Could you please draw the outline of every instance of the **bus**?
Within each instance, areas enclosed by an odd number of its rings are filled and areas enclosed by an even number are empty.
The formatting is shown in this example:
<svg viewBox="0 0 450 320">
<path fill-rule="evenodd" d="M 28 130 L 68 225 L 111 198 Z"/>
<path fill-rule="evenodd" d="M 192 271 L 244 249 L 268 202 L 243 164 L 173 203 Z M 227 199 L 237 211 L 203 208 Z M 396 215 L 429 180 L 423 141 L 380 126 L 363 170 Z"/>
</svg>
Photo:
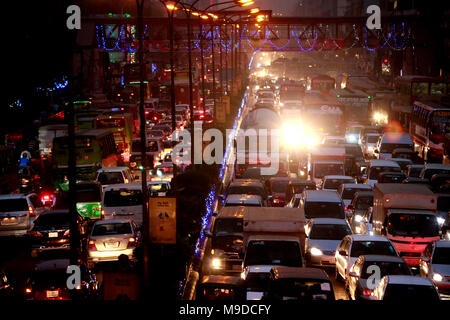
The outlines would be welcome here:
<svg viewBox="0 0 450 320">
<path fill-rule="evenodd" d="M 369 114 L 369 107 L 371 98 L 368 94 L 361 90 L 355 89 L 346 88 L 344 89 L 336 89 L 331 91 L 331 94 L 335 94 L 338 101 L 343 107 L 346 121 L 351 122 L 366 123 L 370 117 Z"/>
<path fill-rule="evenodd" d="M 112 131 L 114 135 L 114 139 L 118 149 L 122 156 L 125 162 L 129 161 L 130 150 L 130 146 L 133 135 L 133 122 L 131 114 L 123 113 L 124 114 L 106 115 L 102 115 L 97 117 L 95 121 L 95 129 L 107 129 Z"/>
<path fill-rule="evenodd" d="M 325 105 L 308 105 L 304 110 L 303 122 L 303 126 L 305 130 L 314 134 L 317 136 L 328 135 L 343 135 L 345 129 L 343 113 L 341 107 L 336 105 Z"/>
<path fill-rule="evenodd" d="M 426 160 L 430 162 L 442 162 L 443 156 L 449 154 L 450 124 L 450 104 L 445 104 L 428 101 L 415 101 L 411 113 L 411 119 L 409 129 L 410 134 L 414 142 L 414 149 Z"/>
<path fill-rule="evenodd" d="M 435 97 L 444 96 L 450 93 L 450 81 L 438 77 L 434 77 L 411 75 L 394 78 L 394 83 L 396 94 L 394 105 L 401 105 L 412 106 L 414 102 L 420 98 L 423 98 L 428 96 Z"/>
<path fill-rule="evenodd" d="M 114 136 L 112 132 L 108 130 L 103 130 L 91 129 L 89 130 L 80 130 L 75 132 L 76 164 L 76 169 L 77 181 L 93 181 L 95 177 L 97 170 L 103 167 L 115 167 L 121 165 L 123 162 L 119 154 L 114 140 Z M 55 137 L 53 141 L 52 152 L 53 182 L 57 190 L 68 191 L 68 181 L 67 177 L 68 161 L 68 136 Z"/>
</svg>

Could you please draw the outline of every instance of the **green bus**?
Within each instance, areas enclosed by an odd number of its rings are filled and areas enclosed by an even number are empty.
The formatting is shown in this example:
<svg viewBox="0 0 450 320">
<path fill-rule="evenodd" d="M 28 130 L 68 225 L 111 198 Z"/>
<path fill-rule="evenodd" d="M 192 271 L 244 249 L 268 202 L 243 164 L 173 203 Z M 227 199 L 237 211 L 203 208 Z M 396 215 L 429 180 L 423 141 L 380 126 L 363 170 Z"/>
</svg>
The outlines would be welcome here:
<svg viewBox="0 0 450 320">
<path fill-rule="evenodd" d="M 88 218 L 92 220 L 98 219 L 102 219 L 102 188 L 100 184 L 96 182 L 79 182 L 76 186 L 76 207 L 79 214 L 84 218 Z"/>
<path fill-rule="evenodd" d="M 77 182 L 86 181 L 94 181 L 97 170 L 103 167 L 114 167 L 122 165 L 122 160 L 115 144 L 113 131 L 98 129 L 88 129 L 86 130 L 80 130 L 75 132 L 76 164 L 76 172 Z M 68 181 L 67 177 L 68 159 L 68 136 L 54 137 L 52 151 L 53 181 L 57 190 L 68 191 Z"/>
<path fill-rule="evenodd" d="M 91 109 L 93 110 L 84 110 L 76 112 L 75 113 L 75 126 L 76 130 L 89 129 L 94 129 L 95 127 L 94 125 L 96 117 L 104 113 L 103 112 L 102 110 Z"/>
</svg>

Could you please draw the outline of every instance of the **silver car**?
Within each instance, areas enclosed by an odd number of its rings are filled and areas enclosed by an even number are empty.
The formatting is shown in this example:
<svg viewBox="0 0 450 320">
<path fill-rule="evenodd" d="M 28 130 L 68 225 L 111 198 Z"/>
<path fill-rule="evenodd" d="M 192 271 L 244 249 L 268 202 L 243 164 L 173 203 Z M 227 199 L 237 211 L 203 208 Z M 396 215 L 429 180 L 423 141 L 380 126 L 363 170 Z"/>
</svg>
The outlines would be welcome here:
<svg viewBox="0 0 450 320">
<path fill-rule="evenodd" d="M 450 241 L 446 240 L 441 240 L 429 244 L 425 249 L 419 265 L 421 276 L 429 278 L 436 286 L 441 296 L 441 299 L 450 300 Z"/>
<path fill-rule="evenodd" d="M 98 262 L 113 261 L 117 261 L 120 255 L 124 254 L 128 256 L 131 261 L 135 261 L 134 250 L 140 245 L 141 239 L 141 234 L 135 222 L 130 219 L 112 219 L 108 220 L 101 220 L 94 223 L 88 242 L 87 251 L 88 249 L 88 260 L 91 265 Z"/>
<path fill-rule="evenodd" d="M 345 219 L 323 218 L 316 218 L 309 220 L 305 227 L 306 238 L 305 243 L 305 258 L 307 266 L 324 266 L 335 267 L 335 252 L 337 247 L 344 237 L 352 233 L 350 227 Z"/>
</svg>

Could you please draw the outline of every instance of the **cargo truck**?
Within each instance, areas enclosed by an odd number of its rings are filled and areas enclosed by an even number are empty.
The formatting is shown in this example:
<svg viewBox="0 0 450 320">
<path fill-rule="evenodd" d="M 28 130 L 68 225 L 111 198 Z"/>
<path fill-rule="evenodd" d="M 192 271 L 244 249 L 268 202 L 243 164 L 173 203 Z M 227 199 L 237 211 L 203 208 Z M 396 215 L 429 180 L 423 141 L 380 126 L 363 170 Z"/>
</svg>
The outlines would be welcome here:
<svg viewBox="0 0 450 320">
<path fill-rule="evenodd" d="M 373 227 L 374 234 L 384 235 L 391 240 L 399 254 L 411 266 L 418 266 L 422 252 L 429 243 L 440 239 L 440 232 L 436 214 L 437 206 L 437 197 L 426 185 L 413 184 L 377 183 L 374 188 Z"/>
<path fill-rule="evenodd" d="M 311 180 L 315 181 L 317 187 L 320 187 L 322 182 L 323 177 L 327 175 L 345 175 L 345 148 L 337 148 L 322 147 L 312 150 L 309 156 L 308 163 L 308 169 Z"/>
</svg>

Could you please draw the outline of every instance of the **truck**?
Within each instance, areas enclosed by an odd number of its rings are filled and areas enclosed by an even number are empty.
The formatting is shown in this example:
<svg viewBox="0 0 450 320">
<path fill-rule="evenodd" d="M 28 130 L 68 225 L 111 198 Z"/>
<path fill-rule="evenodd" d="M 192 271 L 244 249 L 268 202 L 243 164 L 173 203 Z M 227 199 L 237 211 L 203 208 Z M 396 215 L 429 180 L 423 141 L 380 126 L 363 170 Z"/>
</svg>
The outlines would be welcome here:
<svg viewBox="0 0 450 320">
<path fill-rule="evenodd" d="M 315 181 L 316 185 L 320 187 L 322 182 L 323 177 L 327 175 L 345 175 L 345 161 L 346 153 L 345 148 L 339 147 L 320 147 L 311 151 L 309 155 L 308 164 L 308 171 L 310 176 L 310 180 Z"/>
<path fill-rule="evenodd" d="M 429 243 L 440 239 L 440 235 L 439 226 L 437 218 L 437 196 L 427 186 L 420 184 L 377 183 L 374 187 L 373 222 L 373 233 L 379 235 L 385 235 L 392 242 L 400 256 L 411 266 L 416 267 L 419 265 L 421 255 L 425 248 Z"/>
<path fill-rule="evenodd" d="M 39 146 L 40 155 L 44 158 L 47 158 L 51 153 L 54 138 L 67 135 L 68 131 L 68 126 L 65 124 L 55 124 L 51 125 L 40 126 L 38 134 Z"/>
<path fill-rule="evenodd" d="M 293 267 L 300 267 L 304 266 L 304 261 L 302 248 L 305 242 L 305 233 L 304 229 L 305 219 L 303 208 L 246 207 L 246 211 L 243 216 L 244 254 L 243 265 L 243 272 L 241 276 L 247 282 L 247 299 L 260 299 L 266 290 L 267 280 L 270 274 L 272 267 L 282 266 Z"/>
</svg>

